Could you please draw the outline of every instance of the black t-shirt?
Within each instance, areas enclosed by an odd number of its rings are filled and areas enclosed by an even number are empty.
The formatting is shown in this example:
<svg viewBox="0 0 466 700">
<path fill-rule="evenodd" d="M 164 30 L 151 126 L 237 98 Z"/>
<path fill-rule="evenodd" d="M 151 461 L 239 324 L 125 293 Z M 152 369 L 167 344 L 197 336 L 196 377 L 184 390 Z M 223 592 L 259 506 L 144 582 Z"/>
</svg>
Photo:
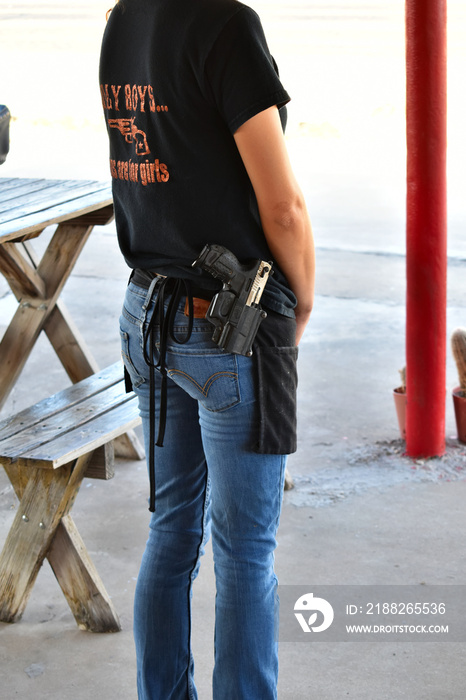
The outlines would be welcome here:
<svg viewBox="0 0 466 700">
<path fill-rule="evenodd" d="M 110 162 L 118 239 L 124 257 L 129 267 L 155 270 L 165 274 L 194 279 L 199 286 L 216 287 L 213 278 L 191 265 L 207 242 L 224 245 L 241 260 L 253 258 L 273 260 L 262 229 L 254 192 L 233 138 L 234 132 L 249 118 L 273 105 L 283 108 L 290 99 L 279 79 L 275 63 L 269 52 L 259 17 L 252 9 L 235 0 L 120 0 L 111 13 L 103 39 L 100 66 L 100 86 L 110 142 Z M 275 274 L 270 278 L 262 299 L 264 305 L 286 315 L 292 315 L 295 298 L 276 264 Z"/>
</svg>

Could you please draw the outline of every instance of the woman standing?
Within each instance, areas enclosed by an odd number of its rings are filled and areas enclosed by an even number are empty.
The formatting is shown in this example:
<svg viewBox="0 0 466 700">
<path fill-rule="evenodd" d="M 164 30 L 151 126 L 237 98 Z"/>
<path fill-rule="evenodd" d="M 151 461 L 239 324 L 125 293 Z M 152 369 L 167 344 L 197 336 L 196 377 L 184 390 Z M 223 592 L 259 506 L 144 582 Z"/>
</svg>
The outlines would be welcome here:
<svg viewBox="0 0 466 700">
<path fill-rule="evenodd" d="M 287 94 L 280 81 L 256 12 L 236 0 L 120 0 L 110 15 L 102 45 L 100 83 L 110 142 L 110 162 L 119 245 L 132 272 L 121 317 L 122 351 L 126 369 L 139 400 L 151 477 L 150 530 L 136 589 L 134 626 L 139 700 L 183 700 L 196 698 L 191 649 L 191 590 L 205 542 L 211 532 L 217 587 L 213 700 L 268 700 L 277 697 L 276 580 L 272 563 L 281 504 L 286 455 L 295 450 L 296 348 L 313 307 L 314 259 L 312 232 L 304 200 L 293 174 L 283 138 Z M 255 259 L 273 262 L 273 272 L 266 285 L 260 302 L 268 315 L 259 328 L 252 357 L 226 352 L 211 340 L 213 327 L 204 314 L 220 283 L 194 263 L 207 243 L 226 247 L 240 262 Z"/>
</svg>

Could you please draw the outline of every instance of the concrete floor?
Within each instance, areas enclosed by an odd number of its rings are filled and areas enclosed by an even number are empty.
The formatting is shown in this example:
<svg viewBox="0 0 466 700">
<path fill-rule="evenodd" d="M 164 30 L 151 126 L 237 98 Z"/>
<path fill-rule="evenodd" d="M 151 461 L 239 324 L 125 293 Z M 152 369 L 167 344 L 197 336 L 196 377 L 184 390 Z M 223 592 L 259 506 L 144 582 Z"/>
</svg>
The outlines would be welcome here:
<svg viewBox="0 0 466 700">
<path fill-rule="evenodd" d="M 463 585 L 465 581 L 464 547 L 466 480 L 466 448 L 454 440 L 455 426 L 449 399 L 447 403 L 448 450 L 445 458 L 414 462 L 402 456 L 391 392 L 398 380 L 397 369 L 404 363 L 403 257 L 334 249 L 318 249 L 319 271 L 315 312 L 300 349 L 299 422 L 299 451 L 288 461 L 296 487 L 285 494 L 275 566 L 283 589 L 293 586 L 390 585 Z M 113 481 L 85 481 L 72 513 L 120 616 L 123 629 L 119 634 L 95 635 L 79 631 L 47 563 L 41 569 L 22 620 L 13 625 L 0 624 L 0 696 L 6 700 L 17 698 L 86 700 L 97 691 L 101 700 L 135 699 L 134 656 L 131 627 L 133 593 L 147 528 L 147 477 L 144 463 L 120 461 Z M 464 643 L 434 642 L 340 642 L 302 643 L 298 633 L 297 641 L 280 643 L 280 673 L 279 696 L 281 700 L 400 699 L 461 700 L 464 696 Z M 119 352 L 117 318 L 127 275 L 111 226 L 96 228 L 64 292 L 64 300 L 102 367 L 116 360 Z M 195 590 L 193 637 L 199 698 L 212 698 L 210 684 L 213 650 L 212 633 L 215 584 L 211 554 L 208 549 Z M 2 414 L 13 412 L 68 384 L 67 379 L 44 338 L 40 339 Z M 465 316 L 465 263 L 457 259 L 451 265 L 454 278 L 454 302 L 449 309 L 449 325 L 459 325 Z M 3 470 L 0 474 L 0 542 L 4 539 L 18 505 Z M 0 323 L 5 326 L 15 305 L 5 287 L 0 302 Z M 448 385 L 455 384 L 455 368 L 448 358 Z"/>
</svg>

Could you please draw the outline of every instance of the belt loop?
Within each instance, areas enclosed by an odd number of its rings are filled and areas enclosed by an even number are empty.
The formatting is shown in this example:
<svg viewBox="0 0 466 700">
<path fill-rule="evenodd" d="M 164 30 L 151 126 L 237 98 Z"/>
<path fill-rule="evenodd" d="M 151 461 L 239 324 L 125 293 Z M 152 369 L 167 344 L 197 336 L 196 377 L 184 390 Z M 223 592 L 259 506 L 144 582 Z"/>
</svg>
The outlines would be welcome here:
<svg viewBox="0 0 466 700">
<path fill-rule="evenodd" d="M 151 301 L 152 293 L 153 295 L 153 290 L 160 280 L 160 278 L 156 277 L 154 277 L 151 282 L 143 305 L 143 310 L 146 311 Z"/>
<path fill-rule="evenodd" d="M 147 319 L 148 309 L 152 301 L 154 290 L 156 286 L 160 281 L 160 278 L 154 277 L 151 282 L 144 302 L 142 308 L 143 316 L 141 325 L 143 329 Z"/>
</svg>

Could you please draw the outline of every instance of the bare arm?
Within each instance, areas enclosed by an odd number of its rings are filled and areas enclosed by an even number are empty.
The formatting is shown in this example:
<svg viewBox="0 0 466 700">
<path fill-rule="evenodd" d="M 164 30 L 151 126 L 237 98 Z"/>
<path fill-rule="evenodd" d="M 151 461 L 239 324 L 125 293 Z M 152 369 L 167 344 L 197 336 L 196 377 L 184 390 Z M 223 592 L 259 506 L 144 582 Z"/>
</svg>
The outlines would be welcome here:
<svg viewBox="0 0 466 700">
<path fill-rule="evenodd" d="M 285 275 L 298 301 L 295 312 L 297 324 L 296 344 L 299 343 L 312 310 L 314 295 L 315 261 L 313 236 L 309 217 L 303 195 L 297 183 L 291 167 L 281 126 L 278 109 L 274 106 L 258 114 L 243 124 L 234 135 L 237 146 L 253 186 L 258 203 L 262 226 L 271 252 Z"/>
</svg>

